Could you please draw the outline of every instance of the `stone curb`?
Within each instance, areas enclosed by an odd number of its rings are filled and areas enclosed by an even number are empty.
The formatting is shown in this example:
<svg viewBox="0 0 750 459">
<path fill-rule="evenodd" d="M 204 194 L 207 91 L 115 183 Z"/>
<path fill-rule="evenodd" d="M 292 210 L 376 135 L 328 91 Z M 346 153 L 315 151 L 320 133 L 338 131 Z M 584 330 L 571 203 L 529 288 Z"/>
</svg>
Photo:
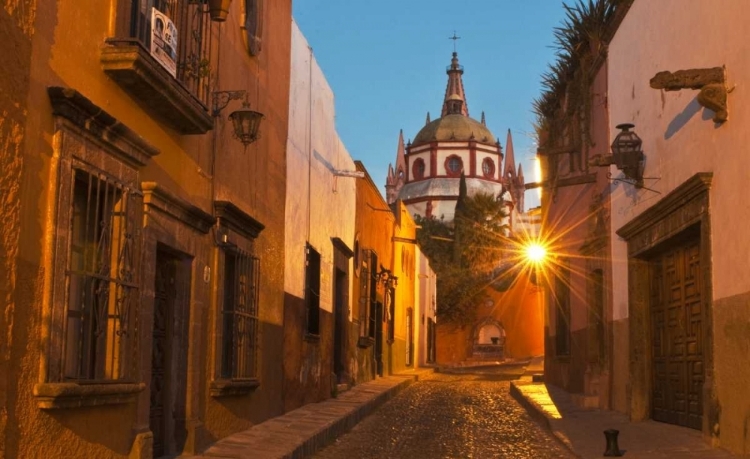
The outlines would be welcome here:
<svg viewBox="0 0 750 459">
<path fill-rule="evenodd" d="M 551 432 L 553 436 L 573 454 L 578 457 L 582 457 L 574 450 L 573 446 L 565 435 L 553 427 L 554 419 L 552 418 L 531 400 L 525 396 L 523 392 L 517 386 L 517 382 L 513 381 L 510 384 L 510 395 L 519 402 L 533 419 L 540 423 Z"/>
<path fill-rule="evenodd" d="M 280 457 L 284 459 L 301 459 L 312 455 L 335 441 L 336 439 L 350 430 L 366 417 L 374 412 L 374 411 L 418 379 L 418 375 L 414 377 L 405 377 L 402 382 L 377 395 L 372 399 L 330 424 L 317 431 L 287 454 Z M 328 401 L 337 401 L 337 399 L 332 399 Z"/>
<path fill-rule="evenodd" d="M 270 419 L 248 430 L 234 434 L 220 440 L 198 457 L 231 459 L 254 458 L 267 458 L 300 459 L 311 456 L 350 430 L 362 420 L 414 382 L 419 380 L 420 376 L 431 373 L 432 369 L 422 371 L 388 376 L 389 382 L 399 381 L 383 390 L 384 379 L 379 379 L 358 385 L 338 397 L 307 405 L 275 418 Z M 373 394 L 369 399 L 360 400 L 368 394 Z"/>
</svg>

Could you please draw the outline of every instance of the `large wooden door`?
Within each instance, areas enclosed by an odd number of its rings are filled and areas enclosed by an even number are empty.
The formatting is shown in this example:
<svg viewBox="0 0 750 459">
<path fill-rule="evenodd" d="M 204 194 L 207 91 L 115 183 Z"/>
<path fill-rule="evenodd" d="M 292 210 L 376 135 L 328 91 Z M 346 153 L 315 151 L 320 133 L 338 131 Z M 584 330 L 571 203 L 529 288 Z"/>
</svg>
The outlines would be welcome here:
<svg viewBox="0 0 750 459">
<path fill-rule="evenodd" d="M 651 311 L 653 364 L 652 407 L 652 419 L 696 429 L 702 429 L 702 390 L 704 379 L 703 310 L 699 239 L 694 238 L 659 255 L 654 261 L 651 276 Z"/>
<path fill-rule="evenodd" d="M 153 457 L 160 457 L 167 453 L 166 441 L 168 429 L 167 417 L 171 415 L 168 403 L 170 390 L 169 383 L 170 379 L 169 366 L 171 350 L 170 341 L 172 331 L 170 325 L 170 320 L 173 314 L 175 291 L 176 263 L 173 257 L 159 250 L 156 261 L 153 324 L 152 339 L 152 352 L 150 390 L 150 428 L 153 434 Z"/>
</svg>

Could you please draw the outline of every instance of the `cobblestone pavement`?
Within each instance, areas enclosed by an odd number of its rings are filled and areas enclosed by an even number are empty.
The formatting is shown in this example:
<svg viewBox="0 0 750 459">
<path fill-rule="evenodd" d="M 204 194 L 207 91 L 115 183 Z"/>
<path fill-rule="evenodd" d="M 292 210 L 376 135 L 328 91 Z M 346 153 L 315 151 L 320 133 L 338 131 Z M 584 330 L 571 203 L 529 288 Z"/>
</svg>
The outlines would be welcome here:
<svg viewBox="0 0 750 459">
<path fill-rule="evenodd" d="M 575 457 L 544 428 L 535 422 L 509 394 L 509 380 L 516 376 L 499 374 L 470 374 L 454 375 L 437 373 L 422 378 L 387 403 L 334 443 L 313 457 L 320 459 L 416 458 L 571 458 Z"/>
</svg>

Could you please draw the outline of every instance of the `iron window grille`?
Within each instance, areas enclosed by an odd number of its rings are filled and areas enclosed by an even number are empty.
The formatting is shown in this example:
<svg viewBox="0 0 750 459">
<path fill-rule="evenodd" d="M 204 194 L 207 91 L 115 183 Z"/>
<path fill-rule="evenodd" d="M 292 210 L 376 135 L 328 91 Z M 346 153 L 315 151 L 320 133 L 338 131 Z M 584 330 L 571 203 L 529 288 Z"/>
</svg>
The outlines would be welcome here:
<svg viewBox="0 0 750 459">
<path fill-rule="evenodd" d="M 305 295 L 307 315 L 307 333 L 311 335 L 320 335 L 320 330 L 319 324 L 320 320 L 320 269 L 321 259 L 319 253 L 309 245 L 306 246 L 306 286 Z"/>
<path fill-rule="evenodd" d="M 360 298 L 359 302 L 360 306 L 359 310 L 360 326 L 360 337 L 375 339 L 377 324 L 375 314 L 375 307 L 377 300 L 376 292 L 377 288 L 377 268 L 378 258 L 376 253 L 370 249 L 363 250 L 363 257 L 360 280 Z"/>
<path fill-rule="evenodd" d="M 84 380 L 121 380 L 127 377 L 127 353 L 135 349 L 135 334 L 131 327 L 131 313 L 136 314 L 139 289 L 136 265 L 139 252 L 138 207 L 139 192 L 105 173 L 81 164 L 74 166 L 70 200 L 71 208 L 69 230 L 68 265 L 66 272 L 67 291 L 63 337 L 62 368 L 65 379 Z"/>
<path fill-rule="evenodd" d="M 208 6 L 206 0 L 120 0 L 124 3 L 121 13 L 127 22 L 124 31 L 148 51 L 151 47 L 151 37 L 152 33 L 151 22 L 152 8 L 155 8 L 172 20 L 177 30 L 176 80 L 183 86 L 199 101 L 207 108 L 209 104 L 210 90 L 211 32 L 211 23 L 208 11 Z"/>
<path fill-rule="evenodd" d="M 224 252 L 225 259 L 224 268 L 224 297 L 222 315 L 222 345 L 221 378 L 237 380 L 257 378 L 257 361 L 259 286 L 260 278 L 260 260 L 238 248 L 233 248 Z"/>
<path fill-rule="evenodd" d="M 360 274 L 360 284 L 359 313 L 360 337 L 365 337 L 369 336 L 369 319 L 370 297 L 369 293 L 370 283 L 369 258 L 369 250 L 365 250 Z"/>
</svg>

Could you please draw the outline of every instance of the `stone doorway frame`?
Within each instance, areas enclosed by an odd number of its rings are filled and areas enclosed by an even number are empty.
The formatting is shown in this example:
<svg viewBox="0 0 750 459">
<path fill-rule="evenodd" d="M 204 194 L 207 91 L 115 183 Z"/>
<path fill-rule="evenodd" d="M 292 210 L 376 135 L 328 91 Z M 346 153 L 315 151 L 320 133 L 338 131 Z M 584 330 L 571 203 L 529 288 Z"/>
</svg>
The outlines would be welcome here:
<svg viewBox="0 0 750 459">
<path fill-rule="evenodd" d="M 719 424 L 719 407 L 714 385 L 712 282 L 710 214 L 709 209 L 710 199 L 709 195 L 713 174 L 708 172 L 696 174 L 677 187 L 659 201 L 615 232 L 627 242 L 628 262 L 629 363 L 630 377 L 629 405 L 631 419 L 636 421 L 651 419 L 652 375 L 653 370 L 650 313 L 650 275 L 651 255 L 658 247 L 691 227 L 699 226 L 700 234 L 701 268 L 703 272 L 702 326 L 705 373 L 703 389 L 703 414 L 702 431 L 705 439 L 709 440 L 714 430 L 712 426 Z"/>
</svg>

